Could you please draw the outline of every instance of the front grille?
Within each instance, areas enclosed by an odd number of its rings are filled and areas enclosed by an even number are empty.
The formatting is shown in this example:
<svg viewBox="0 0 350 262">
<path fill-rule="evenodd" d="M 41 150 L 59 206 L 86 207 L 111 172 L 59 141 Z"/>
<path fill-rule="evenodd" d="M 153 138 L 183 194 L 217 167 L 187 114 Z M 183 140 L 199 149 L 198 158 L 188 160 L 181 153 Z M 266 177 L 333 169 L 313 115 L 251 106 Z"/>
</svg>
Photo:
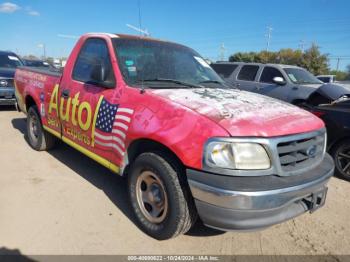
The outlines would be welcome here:
<svg viewBox="0 0 350 262">
<path fill-rule="evenodd" d="M 14 79 L 8 79 L 7 81 L 8 83 L 8 87 L 14 87 Z"/>
<path fill-rule="evenodd" d="M 320 161 L 323 156 L 325 144 L 325 133 L 318 133 L 308 137 L 285 142 L 281 142 L 277 144 L 277 149 L 280 163 L 282 171 L 287 173 L 291 172 L 295 172 L 301 169 L 304 169 L 315 163 Z"/>
</svg>

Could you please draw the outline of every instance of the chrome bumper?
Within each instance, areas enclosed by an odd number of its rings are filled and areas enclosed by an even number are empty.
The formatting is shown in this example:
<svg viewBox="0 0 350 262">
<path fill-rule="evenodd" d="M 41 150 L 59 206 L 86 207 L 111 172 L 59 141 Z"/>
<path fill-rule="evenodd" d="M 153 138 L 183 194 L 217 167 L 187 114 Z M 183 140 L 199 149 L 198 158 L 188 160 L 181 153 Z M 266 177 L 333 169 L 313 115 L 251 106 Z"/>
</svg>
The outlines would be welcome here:
<svg viewBox="0 0 350 262">
<path fill-rule="evenodd" d="M 224 177 L 213 174 L 205 174 L 206 178 L 200 178 L 201 172 L 192 170 L 187 171 L 189 185 L 196 204 L 199 215 L 205 224 L 209 226 L 226 230 L 248 230 L 262 228 L 276 224 L 297 216 L 307 211 L 313 211 L 322 206 L 325 200 L 327 189 L 326 185 L 330 177 L 333 175 L 334 167 L 333 161 L 330 156 L 326 154 L 325 158 L 321 164 L 308 172 L 317 172 L 317 176 L 311 173 L 308 180 L 302 180 L 303 174 L 292 182 L 290 186 L 286 187 L 282 179 L 289 179 L 292 181 L 293 178 L 279 178 L 282 186 L 278 189 L 278 183 L 274 183 L 273 188 L 269 188 L 273 184 L 268 181 L 273 178 L 264 177 L 265 182 L 254 183 L 256 188 L 254 190 L 249 186 L 238 182 L 239 177 Z M 251 181 L 259 179 L 263 179 L 258 177 L 250 177 Z M 229 179 L 235 179 L 236 182 L 230 183 Z M 221 182 L 216 182 L 219 178 Z"/>
<path fill-rule="evenodd" d="M 15 105 L 16 101 L 15 96 L 15 89 L 12 87 L 8 87 L 4 88 L 0 88 L 0 105 Z"/>
</svg>

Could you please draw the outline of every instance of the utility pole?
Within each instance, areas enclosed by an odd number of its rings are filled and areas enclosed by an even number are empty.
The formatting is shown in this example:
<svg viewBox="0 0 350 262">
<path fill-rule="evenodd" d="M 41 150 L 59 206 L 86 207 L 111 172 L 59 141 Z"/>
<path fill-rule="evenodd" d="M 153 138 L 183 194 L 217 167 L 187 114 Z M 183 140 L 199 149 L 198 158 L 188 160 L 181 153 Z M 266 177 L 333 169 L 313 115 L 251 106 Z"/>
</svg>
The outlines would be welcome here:
<svg viewBox="0 0 350 262">
<path fill-rule="evenodd" d="M 43 48 L 43 57 L 45 61 L 46 58 L 46 48 L 45 44 L 38 44 L 39 49 L 40 48 Z"/>
<path fill-rule="evenodd" d="M 337 61 L 336 71 L 339 71 L 340 57 L 339 58 L 338 56 Z"/>
<path fill-rule="evenodd" d="M 300 40 L 300 42 L 299 47 L 302 52 L 303 54 L 305 50 L 305 44 L 304 40 Z"/>
<path fill-rule="evenodd" d="M 269 51 L 270 43 L 272 35 L 272 30 L 274 29 L 270 26 L 268 26 L 267 29 L 267 34 L 265 35 L 267 38 L 267 42 L 266 49 L 267 53 Z"/>
<path fill-rule="evenodd" d="M 225 53 L 226 49 L 224 43 L 222 43 L 220 47 L 220 61 L 224 61 L 225 59 Z"/>
</svg>

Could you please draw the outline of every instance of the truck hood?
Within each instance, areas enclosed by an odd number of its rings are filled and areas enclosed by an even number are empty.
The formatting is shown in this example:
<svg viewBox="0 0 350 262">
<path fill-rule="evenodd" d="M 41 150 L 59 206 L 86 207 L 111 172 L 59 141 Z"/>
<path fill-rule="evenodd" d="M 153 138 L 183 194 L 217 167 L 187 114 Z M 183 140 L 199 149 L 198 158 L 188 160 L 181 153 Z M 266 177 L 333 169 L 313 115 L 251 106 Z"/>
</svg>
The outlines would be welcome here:
<svg viewBox="0 0 350 262">
<path fill-rule="evenodd" d="M 0 67 L 0 78 L 14 78 L 15 70 L 17 69 L 13 68 L 6 68 Z"/>
<path fill-rule="evenodd" d="M 332 100 L 336 100 L 344 96 L 350 96 L 350 89 L 347 88 L 343 86 L 335 84 L 324 84 L 315 91 L 317 93 L 323 96 L 328 99 Z"/>
<path fill-rule="evenodd" d="M 201 88 L 197 89 L 172 89 L 152 90 L 151 92 L 157 95 L 182 105 L 210 119 L 228 131 L 231 136 L 252 136 L 267 137 L 287 135 L 312 131 L 324 127 L 323 122 L 318 118 L 312 114 L 299 108 L 278 100 L 264 96 L 234 89 L 224 89 Z"/>
</svg>

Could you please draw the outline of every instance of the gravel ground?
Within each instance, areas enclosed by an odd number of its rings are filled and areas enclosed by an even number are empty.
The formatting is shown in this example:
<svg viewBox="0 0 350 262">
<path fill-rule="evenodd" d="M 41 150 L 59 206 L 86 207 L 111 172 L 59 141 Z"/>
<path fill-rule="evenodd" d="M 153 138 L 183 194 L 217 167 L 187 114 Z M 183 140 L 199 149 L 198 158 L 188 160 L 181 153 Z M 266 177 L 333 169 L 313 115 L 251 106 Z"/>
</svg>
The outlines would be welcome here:
<svg viewBox="0 0 350 262">
<path fill-rule="evenodd" d="M 136 227 L 128 202 L 124 180 L 108 171 L 83 155 L 63 144 L 49 152 L 36 152 L 29 147 L 24 138 L 25 126 L 24 115 L 8 108 L 0 110 L 0 229 L 0 253 L 9 253 L 15 250 L 26 255 L 53 254 L 208 254 L 216 255 L 223 254 L 273 255 L 278 254 L 350 254 L 350 183 L 333 177 L 329 184 L 328 200 L 325 207 L 312 214 L 305 214 L 295 219 L 262 231 L 246 233 L 230 232 L 226 233 L 210 229 L 198 224 L 186 235 L 167 241 L 157 241 L 150 238 Z"/>
</svg>

